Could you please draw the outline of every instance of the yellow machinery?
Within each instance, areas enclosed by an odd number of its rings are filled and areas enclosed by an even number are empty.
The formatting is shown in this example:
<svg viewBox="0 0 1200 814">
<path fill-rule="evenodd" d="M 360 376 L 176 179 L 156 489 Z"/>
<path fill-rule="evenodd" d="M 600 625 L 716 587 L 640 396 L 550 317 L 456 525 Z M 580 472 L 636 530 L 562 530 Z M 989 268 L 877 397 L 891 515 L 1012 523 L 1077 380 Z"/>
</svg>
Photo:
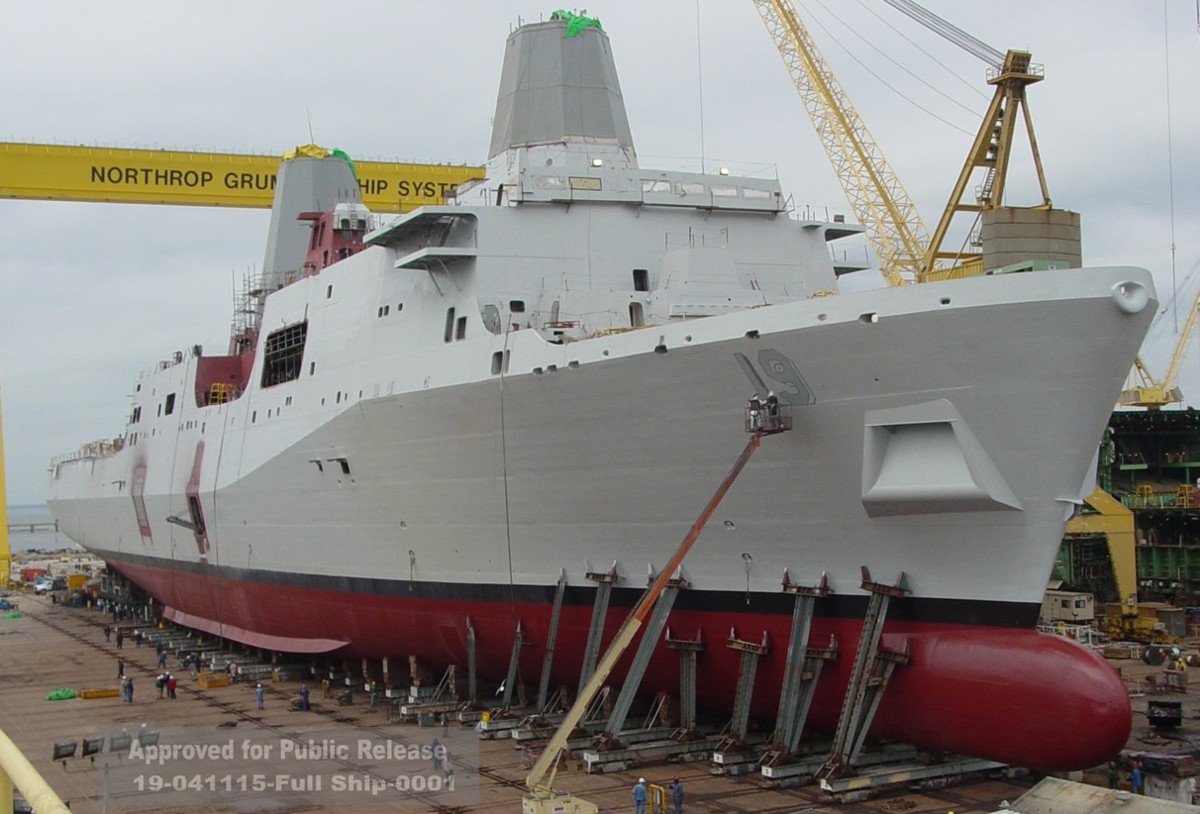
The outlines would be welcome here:
<svg viewBox="0 0 1200 814">
<path fill-rule="evenodd" d="M 995 86 L 995 93 L 942 216 L 931 238 L 912 202 L 797 15 L 791 0 L 753 0 L 798 90 L 857 219 L 863 226 L 879 261 L 881 273 L 891 285 L 982 274 L 982 259 L 972 238 L 958 251 L 941 250 L 953 217 L 960 212 L 980 213 L 1001 206 L 1019 109 L 1027 131 L 1043 199 L 1037 209 L 1050 209 L 1051 203 L 1025 97 L 1025 87 L 1042 79 L 1042 67 L 1031 64 L 1029 52 L 1011 50 L 1004 55 L 908 0 L 887 0 L 889 4 L 991 65 L 988 82 Z M 961 200 L 972 176 L 980 167 L 986 172 L 973 203 Z"/>
<path fill-rule="evenodd" d="M 1111 561 L 1123 615 L 1137 614 L 1136 554 L 1135 523 L 1133 512 L 1112 496 L 1097 486 L 1083 501 L 1090 511 L 1078 512 L 1068 521 L 1065 531 L 1065 537 L 1100 535 L 1105 536 Z"/>
<path fill-rule="evenodd" d="M 1130 641 L 1146 644 L 1176 644 L 1179 640 L 1167 631 L 1165 626 L 1158 617 L 1158 606 L 1154 602 L 1131 607 L 1110 603 L 1106 606 L 1104 634 L 1112 641 Z"/>
<path fill-rule="evenodd" d="M 3 428 L 1 415 L 0 418 L 0 587 L 8 587 L 11 568 L 11 558 L 8 535 L 7 510 L 4 473 Z"/>
<path fill-rule="evenodd" d="M 279 156 L 272 156 L 66 146 L 0 142 L 0 198 L 269 208 L 272 202 Z M 482 176 L 482 167 L 357 161 L 355 166 L 364 205 L 376 212 L 402 212 L 427 204 L 441 204 L 459 183 Z M 311 144 L 297 149 L 308 156 Z"/>
<path fill-rule="evenodd" d="M 1136 406 L 1151 409 L 1158 409 L 1169 404 L 1182 402 L 1183 398 L 1181 390 L 1175 384 L 1175 378 L 1172 374 L 1172 368 L 1175 364 L 1175 358 L 1172 359 L 1172 367 L 1168 367 L 1168 374 L 1160 380 L 1153 377 L 1139 354 L 1135 361 L 1132 373 L 1136 380 L 1132 387 L 1122 390 L 1117 403 L 1123 406 Z M 1181 334 L 1181 340 L 1185 337 Z"/>
<path fill-rule="evenodd" d="M 1183 395 L 1176 384 L 1181 366 L 1197 327 L 1197 316 L 1200 309 L 1200 285 L 1196 279 L 1199 262 L 1184 281 L 1183 286 L 1185 290 L 1192 284 L 1196 284 L 1196 290 L 1189 304 L 1184 324 L 1178 336 L 1165 375 L 1160 379 L 1153 378 L 1140 355 L 1136 358 L 1131 377 L 1134 381 L 1133 386 L 1122 391 L 1119 397 L 1119 404 L 1123 406 L 1133 406 L 1158 409 L 1169 404 L 1183 402 Z M 1160 320 L 1171 309 L 1169 304 L 1159 313 Z"/>
</svg>

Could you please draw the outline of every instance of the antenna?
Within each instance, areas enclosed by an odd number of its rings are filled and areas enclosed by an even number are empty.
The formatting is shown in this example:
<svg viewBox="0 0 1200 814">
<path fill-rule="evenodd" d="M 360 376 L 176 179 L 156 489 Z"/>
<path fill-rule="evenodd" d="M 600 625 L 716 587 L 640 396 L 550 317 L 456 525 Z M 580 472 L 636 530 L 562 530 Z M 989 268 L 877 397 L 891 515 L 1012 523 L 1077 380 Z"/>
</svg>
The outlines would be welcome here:
<svg viewBox="0 0 1200 814">
<path fill-rule="evenodd" d="M 306 105 L 306 115 L 308 123 L 309 137 L 310 135 L 309 142 L 310 144 L 315 143 L 315 139 L 313 133 L 310 109 Z"/>
<path fill-rule="evenodd" d="M 700 29 L 700 0 L 696 0 L 696 27 L 697 49 L 697 75 L 699 106 L 699 125 L 701 172 L 705 173 L 705 150 L 704 127 L 703 94 L 702 65 L 702 55 Z"/>
</svg>

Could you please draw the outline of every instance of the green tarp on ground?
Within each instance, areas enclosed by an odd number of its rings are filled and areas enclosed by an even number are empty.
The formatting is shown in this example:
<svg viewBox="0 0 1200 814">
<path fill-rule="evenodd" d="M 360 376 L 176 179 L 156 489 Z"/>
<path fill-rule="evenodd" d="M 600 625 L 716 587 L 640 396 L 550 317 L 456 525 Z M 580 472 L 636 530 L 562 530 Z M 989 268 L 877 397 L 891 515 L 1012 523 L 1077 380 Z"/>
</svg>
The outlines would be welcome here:
<svg viewBox="0 0 1200 814">
<path fill-rule="evenodd" d="M 21 613 L 15 610 L 14 611 L 10 611 L 4 614 L 2 618 L 9 619 L 14 619 L 21 618 Z"/>
<path fill-rule="evenodd" d="M 63 700 L 75 698 L 76 694 L 74 690 L 69 688 L 60 688 L 49 693 L 45 696 L 45 700 Z"/>
</svg>

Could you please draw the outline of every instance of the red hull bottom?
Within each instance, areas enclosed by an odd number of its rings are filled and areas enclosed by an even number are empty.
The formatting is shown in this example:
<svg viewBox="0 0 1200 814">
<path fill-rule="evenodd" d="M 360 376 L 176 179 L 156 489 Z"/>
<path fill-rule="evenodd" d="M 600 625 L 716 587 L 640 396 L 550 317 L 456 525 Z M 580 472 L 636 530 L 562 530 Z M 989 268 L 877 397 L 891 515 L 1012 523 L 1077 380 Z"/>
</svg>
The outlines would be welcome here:
<svg viewBox="0 0 1200 814">
<path fill-rule="evenodd" d="M 1093 767 L 1117 755 L 1131 731 L 1131 706 L 1119 674 L 1098 655 L 1070 641 L 1027 629 L 941 623 L 888 621 L 882 646 L 898 650 L 911 642 L 911 663 L 896 668 L 871 727 L 873 736 L 1043 770 L 1065 771 Z M 550 617 L 548 604 L 441 600 L 406 596 L 402 586 L 395 594 L 362 594 L 231 579 L 214 574 L 186 573 L 139 563 L 114 561 L 110 564 L 168 607 L 268 636 L 349 641 L 332 656 L 400 659 L 413 654 L 430 665 L 466 664 L 468 618 L 475 630 L 478 674 L 496 681 L 506 674 L 517 621 L 530 645 L 522 650 L 519 679 L 529 687 L 539 681 Z M 725 646 L 732 629 L 740 640 L 760 642 L 765 633 L 772 649 L 759 662 L 751 713 L 769 727 L 774 721 L 781 689 L 791 619 L 789 615 L 675 609 L 668 622 L 675 638 L 702 638 L 707 647 L 699 654 L 697 702 L 702 709 L 732 709 L 741 654 Z M 810 645 L 823 646 L 836 636 L 841 654 L 823 669 L 809 716 L 808 727 L 830 731 L 836 724 L 862 625 L 861 620 L 818 616 L 813 622 Z M 552 686 L 577 687 L 591 611 L 590 606 L 563 606 L 552 669 Z M 642 680 L 642 693 L 678 693 L 679 671 L 677 654 L 659 645 Z M 625 609 L 613 608 L 606 619 L 606 644 L 624 619 Z M 632 656 L 632 647 L 612 678 L 617 685 Z"/>
</svg>

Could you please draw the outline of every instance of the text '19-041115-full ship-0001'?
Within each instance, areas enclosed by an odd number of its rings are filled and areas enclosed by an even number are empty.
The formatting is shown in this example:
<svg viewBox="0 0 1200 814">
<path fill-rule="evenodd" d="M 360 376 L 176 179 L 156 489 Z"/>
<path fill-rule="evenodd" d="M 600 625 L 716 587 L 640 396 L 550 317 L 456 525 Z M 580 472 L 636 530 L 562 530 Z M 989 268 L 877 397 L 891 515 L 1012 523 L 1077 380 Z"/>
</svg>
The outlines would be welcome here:
<svg viewBox="0 0 1200 814">
<path fill-rule="evenodd" d="M 262 287 L 225 356 L 183 352 L 140 377 L 124 435 L 54 465 L 47 497 L 62 530 L 160 601 L 168 618 L 271 650 L 377 658 L 414 654 L 433 664 L 463 664 L 471 625 L 480 668 L 504 674 L 518 622 L 527 642 L 546 643 L 557 582 L 566 580 L 551 680 L 577 681 L 599 573 L 617 579 L 611 602 L 628 608 L 667 560 L 747 440 L 741 426 L 747 397 L 773 390 L 795 427 L 764 442 L 684 562 L 670 629 L 707 640 L 788 640 L 794 596 L 779 586 L 828 584 L 812 619 L 811 640 L 845 644 L 821 676 L 807 721 L 818 730 L 836 724 L 868 602 L 860 570 L 903 579 L 907 594 L 889 608 L 882 646 L 908 652 L 873 717 L 874 736 L 1041 768 L 1083 768 L 1116 753 L 1130 731 L 1130 707 L 1119 677 L 1094 653 L 1033 629 L 1066 519 L 1089 488 L 1098 441 L 1156 306 L 1150 274 L 1130 267 L 1043 270 L 837 294 L 839 267 L 827 243 L 860 232 L 856 226 L 795 217 L 775 180 L 645 169 L 638 164 L 606 33 L 556 20 L 518 27 L 508 38 L 485 178 L 463 186 L 450 201 L 379 222 L 359 203 L 352 167 L 342 158 L 294 157 L 280 166 Z M 733 648 L 705 649 L 699 705 L 730 709 L 740 661 Z M 771 718 L 785 672 L 785 648 L 775 647 L 759 665 L 753 715 Z M 640 685 L 646 693 L 678 688 L 678 656 L 658 647 Z M 524 674 L 537 674 L 544 647 L 527 646 L 519 656 Z M 611 636 L 623 614 L 610 612 L 605 627 Z"/>
</svg>

